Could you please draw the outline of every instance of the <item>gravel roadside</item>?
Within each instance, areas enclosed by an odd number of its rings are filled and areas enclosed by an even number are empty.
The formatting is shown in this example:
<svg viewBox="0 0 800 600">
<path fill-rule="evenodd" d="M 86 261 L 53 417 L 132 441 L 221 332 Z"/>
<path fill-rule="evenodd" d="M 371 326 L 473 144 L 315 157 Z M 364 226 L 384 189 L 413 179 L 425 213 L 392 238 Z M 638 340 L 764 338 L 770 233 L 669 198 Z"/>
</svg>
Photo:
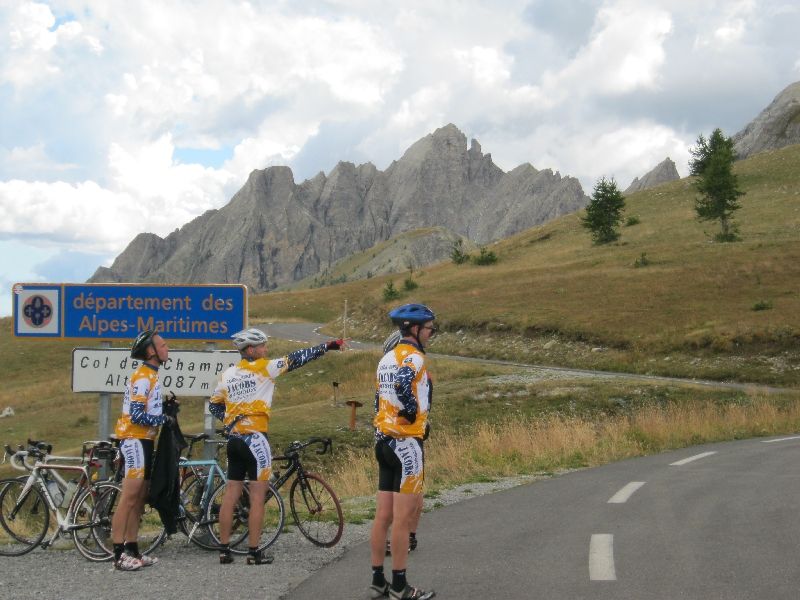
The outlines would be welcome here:
<svg viewBox="0 0 800 600">
<path fill-rule="evenodd" d="M 223 566 L 218 563 L 216 553 L 203 550 L 191 544 L 179 533 L 156 551 L 160 563 L 143 571 L 130 573 L 116 572 L 110 563 L 91 563 L 81 557 L 71 544 L 63 544 L 63 549 L 38 550 L 21 557 L 0 557 L 0 598 L 11 600 L 72 600 L 124 598 L 136 599 L 165 598 L 184 598 L 195 600 L 240 599 L 277 600 L 325 565 L 337 559 L 351 547 L 368 539 L 371 526 L 370 522 L 358 525 L 346 524 L 342 539 L 336 547 L 329 549 L 317 548 L 295 531 L 282 535 L 271 550 L 276 558 L 270 566 L 246 566 L 244 556 L 237 556 L 235 564 Z M 540 479 L 545 476 L 528 476 L 502 479 L 494 482 L 466 484 L 425 499 L 426 509 L 433 509 Z M 420 538 L 424 540 L 424 515 Z"/>
</svg>

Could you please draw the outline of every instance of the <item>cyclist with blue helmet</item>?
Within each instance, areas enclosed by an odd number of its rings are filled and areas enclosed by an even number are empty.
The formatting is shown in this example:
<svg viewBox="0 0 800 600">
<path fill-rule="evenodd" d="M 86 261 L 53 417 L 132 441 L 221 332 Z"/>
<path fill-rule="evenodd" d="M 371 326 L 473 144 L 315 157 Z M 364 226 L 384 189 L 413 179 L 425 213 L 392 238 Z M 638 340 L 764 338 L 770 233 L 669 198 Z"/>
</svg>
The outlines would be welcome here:
<svg viewBox="0 0 800 600">
<path fill-rule="evenodd" d="M 435 315 L 430 308 L 422 304 L 406 304 L 391 311 L 388 316 L 398 328 L 401 336 L 396 346 L 389 348 L 379 363 L 377 372 L 374 425 L 376 429 L 375 453 L 379 469 L 379 481 L 376 504 L 376 513 L 371 534 L 372 598 L 390 597 L 399 600 L 427 600 L 435 596 L 435 592 L 412 587 L 407 583 L 406 572 L 410 533 L 421 500 L 424 474 L 423 439 L 425 435 L 432 387 L 426 364 L 424 346 L 438 330 L 434 325 Z M 390 586 L 383 571 L 388 529 L 391 525 L 392 581 Z"/>
</svg>

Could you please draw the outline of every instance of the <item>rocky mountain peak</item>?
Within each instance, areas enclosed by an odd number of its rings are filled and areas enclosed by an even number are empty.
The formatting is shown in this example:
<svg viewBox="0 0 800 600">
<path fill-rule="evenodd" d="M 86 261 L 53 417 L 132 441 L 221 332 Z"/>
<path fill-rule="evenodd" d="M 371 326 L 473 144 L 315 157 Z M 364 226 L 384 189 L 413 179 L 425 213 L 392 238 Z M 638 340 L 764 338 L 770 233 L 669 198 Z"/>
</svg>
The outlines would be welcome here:
<svg viewBox="0 0 800 600">
<path fill-rule="evenodd" d="M 737 154 L 737 158 L 742 159 L 759 152 L 776 149 L 795 144 L 800 143 L 800 82 L 796 82 L 783 89 L 766 108 L 750 123 L 742 130 L 733 136 L 734 146 Z"/>
<path fill-rule="evenodd" d="M 623 194 L 627 194 L 655 187 L 664 183 L 680 179 L 675 163 L 668 157 L 657 165 L 650 171 L 640 178 L 636 177 Z"/>
<path fill-rule="evenodd" d="M 525 165 L 505 174 L 474 138 L 467 149 L 467 138 L 455 125 L 449 124 L 418 140 L 383 172 L 370 163 L 357 166 L 350 162 L 339 162 L 326 177 L 323 172 L 297 185 L 291 169 L 281 165 L 253 171 L 228 205 L 198 217 L 164 239 L 151 234 L 139 234 L 109 269 L 99 268 L 90 281 L 99 282 L 110 281 L 192 283 L 216 282 L 243 283 L 255 291 L 267 290 L 329 270 L 335 262 L 401 234 L 423 228 L 438 227 L 482 245 L 584 207 L 588 200 L 577 180 Z M 433 245 L 440 250 L 422 253 L 427 262 L 447 244 Z"/>
</svg>

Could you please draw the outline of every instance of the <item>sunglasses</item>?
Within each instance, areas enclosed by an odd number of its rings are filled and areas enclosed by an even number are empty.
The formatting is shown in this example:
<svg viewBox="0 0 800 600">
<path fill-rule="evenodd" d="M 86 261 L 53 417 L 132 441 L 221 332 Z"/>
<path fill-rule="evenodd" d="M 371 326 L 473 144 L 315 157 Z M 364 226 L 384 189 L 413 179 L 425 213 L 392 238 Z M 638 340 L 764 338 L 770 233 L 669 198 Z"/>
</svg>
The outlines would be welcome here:
<svg viewBox="0 0 800 600">
<path fill-rule="evenodd" d="M 437 334 L 439 330 L 439 328 L 435 326 L 422 326 L 421 329 L 425 329 L 430 330 L 431 334 L 431 336 L 433 336 Z"/>
</svg>

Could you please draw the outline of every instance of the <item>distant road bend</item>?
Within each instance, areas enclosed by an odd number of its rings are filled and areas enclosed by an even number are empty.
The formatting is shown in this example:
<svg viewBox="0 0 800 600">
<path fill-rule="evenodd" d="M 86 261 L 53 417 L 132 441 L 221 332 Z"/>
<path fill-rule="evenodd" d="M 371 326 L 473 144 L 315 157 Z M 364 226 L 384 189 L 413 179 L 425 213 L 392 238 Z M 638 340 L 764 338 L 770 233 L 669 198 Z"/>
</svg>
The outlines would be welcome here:
<svg viewBox="0 0 800 600">
<path fill-rule="evenodd" d="M 430 354 L 432 356 L 467 362 L 501 365 L 548 372 L 554 372 L 581 377 L 608 378 L 657 382 L 675 385 L 698 386 L 720 389 L 746 390 L 770 394 L 785 393 L 787 389 L 757 384 L 681 378 L 631 373 L 601 371 L 539 365 L 500 360 L 437 354 Z M 323 323 L 267 323 L 254 325 L 256 327 L 262 324 L 270 336 L 290 341 L 305 343 L 318 343 L 331 337 L 318 332 Z M 380 344 L 351 340 L 348 345 L 355 350 L 372 350 L 380 348 Z"/>
</svg>

